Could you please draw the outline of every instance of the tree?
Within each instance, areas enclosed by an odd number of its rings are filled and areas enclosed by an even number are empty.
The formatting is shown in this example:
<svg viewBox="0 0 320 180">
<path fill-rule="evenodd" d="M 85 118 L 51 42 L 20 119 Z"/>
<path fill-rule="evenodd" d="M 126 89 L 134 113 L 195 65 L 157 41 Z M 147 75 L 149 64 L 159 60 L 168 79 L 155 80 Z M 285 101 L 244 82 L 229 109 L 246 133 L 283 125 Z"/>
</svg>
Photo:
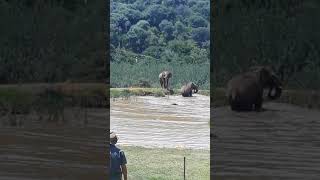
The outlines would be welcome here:
<svg viewBox="0 0 320 180">
<path fill-rule="evenodd" d="M 201 46 L 203 42 L 209 41 L 210 39 L 210 33 L 208 28 L 204 27 L 200 27 L 198 28 L 194 28 L 192 31 L 192 36 L 193 40 L 197 42 L 198 45 Z"/>
<path fill-rule="evenodd" d="M 150 25 L 148 21 L 144 20 L 140 20 L 136 25 L 138 27 L 143 28 L 141 29 L 148 30 L 150 27 Z"/>
<path fill-rule="evenodd" d="M 187 36 L 187 30 L 186 26 L 180 21 L 177 21 L 175 24 L 175 29 L 173 33 L 174 36 L 178 38 L 180 37 L 185 38 L 187 38 L 188 34 Z"/>
<path fill-rule="evenodd" d="M 147 48 L 143 53 L 143 54 L 154 57 L 154 58 L 159 59 L 161 58 L 162 54 L 165 50 L 165 47 L 157 46 L 151 46 Z"/>
<path fill-rule="evenodd" d="M 111 12 L 114 13 L 121 14 L 126 17 L 131 22 L 129 23 L 134 24 L 136 23 L 143 18 L 143 14 L 139 10 L 133 9 L 135 8 L 131 5 L 127 4 L 116 3 L 116 8 Z"/>
<path fill-rule="evenodd" d="M 187 4 L 187 0 L 163 0 L 163 4 L 168 7 L 175 7 L 180 5 L 184 5 Z"/>
<path fill-rule="evenodd" d="M 168 19 L 169 15 L 169 9 L 161 5 L 153 5 L 149 7 L 146 12 L 146 16 L 150 25 L 154 26 L 158 26 L 161 22 L 162 20 L 167 19 Z"/>
<path fill-rule="evenodd" d="M 185 5 L 180 5 L 175 8 L 176 15 L 184 18 L 188 18 L 192 13 L 191 9 L 187 6 Z"/>
<path fill-rule="evenodd" d="M 123 14 L 116 13 L 112 13 L 111 16 L 111 22 L 110 22 L 115 29 L 116 27 L 116 31 L 118 31 L 120 33 L 124 33 L 128 31 L 131 25 L 131 23 L 127 17 Z"/>
<path fill-rule="evenodd" d="M 142 53 L 148 45 L 148 44 L 147 40 L 151 33 L 135 25 L 131 27 L 127 34 L 128 42 L 128 43 L 127 47 L 137 53 Z"/>
<path fill-rule="evenodd" d="M 163 32 L 167 41 L 173 39 L 174 37 L 173 38 L 174 27 L 172 23 L 165 19 L 164 21 L 163 19 L 159 25 L 159 28 L 161 32 Z"/>
<path fill-rule="evenodd" d="M 191 9 L 196 13 L 206 19 L 209 20 L 210 14 L 210 1 L 205 1 L 205 0 L 203 1 L 197 1 L 197 3 L 192 6 Z"/>
<path fill-rule="evenodd" d="M 208 23 L 205 19 L 200 16 L 194 15 L 195 16 L 191 16 L 189 20 L 191 25 L 191 27 L 195 28 L 202 27 L 207 27 Z"/>
</svg>

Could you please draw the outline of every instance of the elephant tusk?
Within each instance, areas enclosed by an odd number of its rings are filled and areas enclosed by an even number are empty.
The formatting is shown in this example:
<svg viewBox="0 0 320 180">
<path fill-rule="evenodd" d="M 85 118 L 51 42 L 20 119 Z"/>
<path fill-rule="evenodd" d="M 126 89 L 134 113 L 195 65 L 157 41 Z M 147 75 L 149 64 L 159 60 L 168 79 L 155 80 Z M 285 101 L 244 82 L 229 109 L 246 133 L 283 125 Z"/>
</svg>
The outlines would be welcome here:
<svg viewBox="0 0 320 180">
<path fill-rule="evenodd" d="M 281 96 L 282 92 L 282 87 L 273 87 L 271 88 L 270 88 L 268 93 L 268 97 L 273 100 L 279 98 Z M 272 95 L 272 91 L 274 90 L 275 91 L 274 95 Z"/>
</svg>

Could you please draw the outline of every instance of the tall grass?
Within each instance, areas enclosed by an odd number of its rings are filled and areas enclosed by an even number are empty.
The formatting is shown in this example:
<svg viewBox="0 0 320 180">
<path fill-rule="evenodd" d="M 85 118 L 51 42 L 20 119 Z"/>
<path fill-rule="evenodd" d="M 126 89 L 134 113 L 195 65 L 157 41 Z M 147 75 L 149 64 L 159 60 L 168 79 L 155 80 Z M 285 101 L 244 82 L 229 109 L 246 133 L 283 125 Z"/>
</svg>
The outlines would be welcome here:
<svg viewBox="0 0 320 180">
<path fill-rule="evenodd" d="M 172 88 L 176 88 L 179 89 L 185 83 L 190 81 L 196 83 L 200 89 L 209 89 L 210 85 L 210 63 L 196 64 L 180 64 L 174 63 L 142 62 L 136 63 L 111 63 L 110 72 L 111 70 L 110 79 L 111 87 L 129 87 L 139 83 L 139 81 L 146 81 L 153 87 L 160 87 L 158 75 L 164 70 L 168 70 L 172 72 L 173 76 L 170 82 Z"/>
</svg>

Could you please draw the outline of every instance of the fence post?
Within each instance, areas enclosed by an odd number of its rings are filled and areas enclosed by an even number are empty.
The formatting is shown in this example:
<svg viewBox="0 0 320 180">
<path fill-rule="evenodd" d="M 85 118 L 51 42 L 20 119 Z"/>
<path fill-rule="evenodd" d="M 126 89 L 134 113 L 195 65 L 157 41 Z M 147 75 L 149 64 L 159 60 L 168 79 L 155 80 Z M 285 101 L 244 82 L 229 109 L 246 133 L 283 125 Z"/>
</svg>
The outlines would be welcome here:
<svg viewBox="0 0 320 180">
<path fill-rule="evenodd" d="M 184 180 L 185 180 L 185 164 L 186 158 L 184 156 Z"/>
</svg>

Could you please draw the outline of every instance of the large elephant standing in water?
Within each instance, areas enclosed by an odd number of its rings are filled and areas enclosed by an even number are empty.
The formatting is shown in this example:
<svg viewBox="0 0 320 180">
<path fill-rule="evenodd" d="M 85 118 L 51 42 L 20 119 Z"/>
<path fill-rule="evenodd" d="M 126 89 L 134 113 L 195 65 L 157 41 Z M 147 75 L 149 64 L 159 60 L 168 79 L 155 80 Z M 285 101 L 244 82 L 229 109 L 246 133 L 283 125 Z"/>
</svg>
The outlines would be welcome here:
<svg viewBox="0 0 320 180">
<path fill-rule="evenodd" d="M 264 66 L 259 66 L 253 67 L 250 71 L 236 76 L 231 79 L 228 83 L 227 88 L 227 97 L 232 110 L 235 111 L 250 111 L 254 110 L 259 111 L 262 109 L 263 96 L 263 92 L 264 88 L 269 88 L 268 97 L 273 100 L 279 98 L 281 95 L 282 90 L 281 83 L 279 79 L 271 69 L 270 67 Z"/>
<path fill-rule="evenodd" d="M 159 77 L 161 88 L 169 90 L 169 80 L 172 76 L 172 73 L 169 71 L 164 71 L 160 73 L 159 76 Z"/>
<path fill-rule="evenodd" d="M 198 91 L 198 86 L 193 83 L 194 82 L 190 82 L 186 84 L 187 85 L 182 86 L 181 91 L 181 95 L 184 97 L 191 97 L 192 95 L 192 91 L 195 93 L 199 92 Z"/>
</svg>

